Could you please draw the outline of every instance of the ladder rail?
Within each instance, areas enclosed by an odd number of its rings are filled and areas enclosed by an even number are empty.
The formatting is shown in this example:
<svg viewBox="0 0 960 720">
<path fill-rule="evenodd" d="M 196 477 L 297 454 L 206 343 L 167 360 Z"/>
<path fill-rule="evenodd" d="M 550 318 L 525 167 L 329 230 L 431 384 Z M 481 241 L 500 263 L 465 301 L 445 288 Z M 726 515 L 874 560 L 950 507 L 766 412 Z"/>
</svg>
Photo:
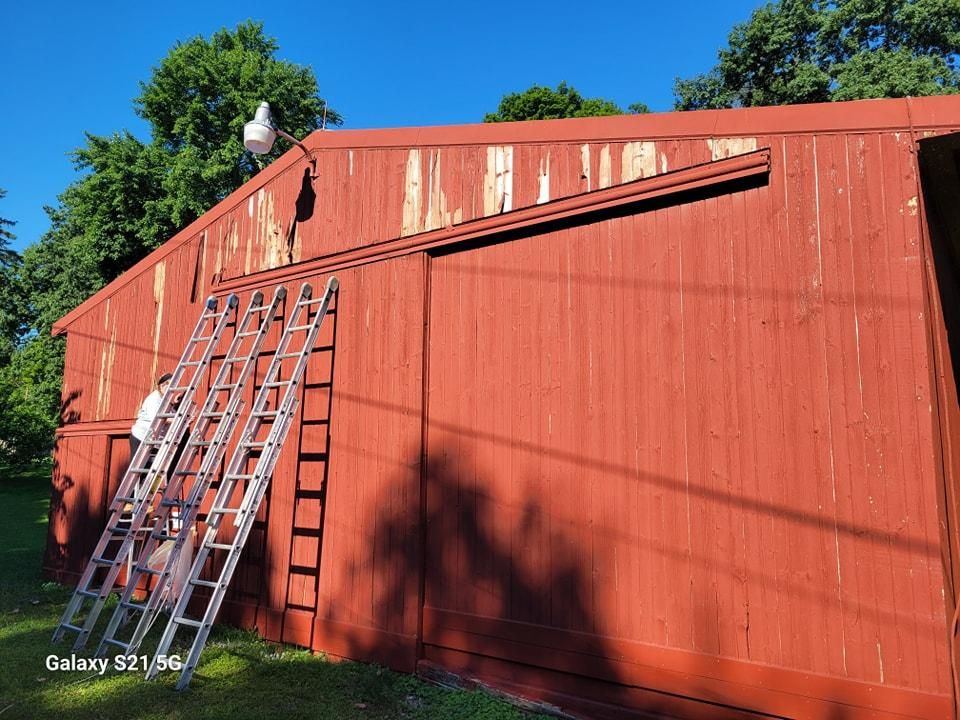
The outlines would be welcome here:
<svg viewBox="0 0 960 720">
<path fill-rule="evenodd" d="M 247 540 L 299 403 L 297 395 L 309 358 L 328 310 L 330 301 L 339 286 L 336 277 L 330 277 L 314 318 L 307 326 L 298 326 L 300 312 L 314 303 L 310 284 L 304 284 L 300 297 L 291 315 L 269 369 L 255 401 L 240 441 L 234 451 L 230 464 L 231 474 L 224 478 L 207 521 L 207 531 L 188 575 L 187 583 L 176 604 L 152 659 L 146 677 L 151 680 L 159 671 L 159 662 L 167 653 L 180 626 L 184 624 L 196 627 L 197 631 L 176 688 L 184 689 L 190 681 Z M 270 381 L 279 371 L 293 333 L 306 328 L 307 332 L 283 396 L 277 407 L 268 436 L 234 519 L 237 530 L 200 622 L 189 620 L 185 614 L 194 588 L 200 583 L 211 584 L 200 579 L 210 551 L 224 546 L 215 542 L 225 513 L 223 509 L 235 490 L 238 472 L 249 460 L 250 444 L 260 429 L 271 386 Z"/>
<path fill-rule="evenodd" d="M 207 301 L 172 375 L 171 380 L 145 438 L 133 455 L 111 503 L 108 522 L 53 634 L 52 642 L 60 641 L 67 629 L 79 632 L 73 648 L 77 650 L 83 647 L 98 618 L 123 563 L 148 514 L 149 502 L 157 490 L 154 485 L 158 480 L 162 484 L 175 451 L 196 410 L 193 398 L 216 346 L 238 301 L 236 295 L 227 296 L 223 309 L 218 310 L 218 300 L 212 296 Z M 75 619 L 87 599 L 94 599 L 82 627 Z M 90 586 L 99 568 L 106 568 L 106 575 L 94 593 Z M 112 559 L 105 556 L 110 545 L 119 541 L 119 547 Z M 193 373 L 187 386 L 181 386 L 187 368 L 193 367 Z M 125 529 L 123 515 L 128 512 L 132 515 Z M 192 359 L 199 349 L 199 360 Z"/>
<path fill-rule="evenodd" d="M 200 414 L 200 418 L 176 467 L 151 532 L 146 539 L 122 594 L 120 604 L 115 610 L 96 652 L 101 657 L 110 645 L 123 647 L 127 653 L 135 652 L 155 620 L 172 586 L 173 575 L 188 537 L 195 527 L 201 501 L 225 452 L 238 420 L 244 403 L 242 395 L 278 309 L 287 294 L 285 286 L 278 286 L 269 305 L 263 306 L 263 293 L 259 291 L 253 294 L 215 377 Z M 145 604 L 139 608 L 130 608 L 130 602 L 142 579 L 154 574 L 148 568 L 149 558 L 162 541 L 160 536 L 172 515 L 173 507 L 180 506 L 179 528 L 173 539 L 174 545 L 168 555 Z M 195 443 L 204 438 L 214 417 L 220 420 L 195 476 L 193 484 L 182 504 L 174 500 L 180 493 L 201 446 Z M 125 643 L 118 641 L 116 635 L 134 610 L 141 614 L 129 640 Z M 230 389 L 222 411 L 216 412 L 220 403 L 218 387 Z M 226 384 L 225 380 L 241 360 L 234 383 Z M 255 317 L 259 317 L 256 331 L 248 330 Z M 254 338 L 246 350 L 241 350 L 247 337 Z"/>
</svg>

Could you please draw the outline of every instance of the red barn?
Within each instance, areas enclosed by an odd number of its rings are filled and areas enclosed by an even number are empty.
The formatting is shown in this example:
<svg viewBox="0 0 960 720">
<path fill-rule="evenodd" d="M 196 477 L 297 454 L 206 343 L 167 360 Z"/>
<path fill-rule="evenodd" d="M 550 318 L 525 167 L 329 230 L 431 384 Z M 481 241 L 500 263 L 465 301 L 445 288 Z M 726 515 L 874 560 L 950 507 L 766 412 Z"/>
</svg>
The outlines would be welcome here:
<svg viewBox="0 0 960 720">
<path fill-rule="evenodd" d="M 126 465 L 128 427 L 153 378 L 175 363 L 206 296 L 266 290 L 339 276 L 336 308 L 309 366 L 303 402 L 220 618 L 278 640 L 410 671 L 429 663 L 594 716 L 649 713 L 686 717 L 948 717 L 953 705 L 954 630 L 960 562 L 957 539 L 958 411 L 955 383 L 960 186 L 960 98 L 950 97 L 455 127 L 318 132 L 305 139 L 309 158 L 295 148 L 56 324 L 67 339 L 62 426 L 57 435 L 46 573 L 75 583 L 104 524 L 104 510 Z"/>
</svg>

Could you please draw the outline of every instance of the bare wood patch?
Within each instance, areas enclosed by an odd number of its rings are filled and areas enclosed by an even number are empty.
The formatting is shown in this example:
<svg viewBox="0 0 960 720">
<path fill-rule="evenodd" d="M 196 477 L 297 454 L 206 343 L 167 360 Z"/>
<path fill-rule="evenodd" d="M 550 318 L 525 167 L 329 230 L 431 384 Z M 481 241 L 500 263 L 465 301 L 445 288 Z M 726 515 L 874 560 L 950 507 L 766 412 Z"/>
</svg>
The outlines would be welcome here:
<svg viewBox="0 0 960 720">
<path fill-rule="evenodd" d="M 418 233 L 422 230 L 421 215 L 422 217 L 421 154 L 419 149 L 414 148 L 409 150 L 405 173 L 401 236 L 406 236 Z"/>
<path fill-rule="evenodd" d="M 157 372 L 160 338 L 164 305 L 165 267 L 167 261 L 164 260 L 157 263 L 154 267 L 153 297 L 155 305 L 155 317 L 153 351 L 151 370 L 150 376 L 151 380 L 156 377 Z"/>
<path fill-rule="evenodd" d="M 513 146 L 492 146 L 487 148 L 487 165 L 484 180 L 484 217 L 510 211 L 512 207 L 513 161 Z"/>
<path fill-rule="evenodd" d="M 600 151 L 600 156 L 598 174 L 598 188 L 602 189 L 611 187 L 612 183 L 611 170 L 611 156 L 609 144 L 605 144 Z"/>
<path fill-rule="evenodd" d="M 716 160 L 723 159 L 740 155 L 755 151 L 757 147 L 756 138 L 748 137 L 743 138 L 723 138 L 709 139 L 706 141 L 711 153 L 712 160 Z"/>
<path fill-rule="evenodd" d="M 656 150 L 655 143 L 649 140 L 625 143 L 621 159 L 621 182 L 625 183 L 639 179 L 652 176 L 657 173 L 656 162 Z"/>
</svg>

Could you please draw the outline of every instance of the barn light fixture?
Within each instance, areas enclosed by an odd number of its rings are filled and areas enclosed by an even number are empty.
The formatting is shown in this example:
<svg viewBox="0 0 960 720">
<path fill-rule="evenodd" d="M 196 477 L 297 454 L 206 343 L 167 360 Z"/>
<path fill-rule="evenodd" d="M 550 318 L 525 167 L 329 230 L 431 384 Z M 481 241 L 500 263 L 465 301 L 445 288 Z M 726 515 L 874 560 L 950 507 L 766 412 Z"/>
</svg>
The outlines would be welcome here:
<svg viewBox="0 0 960 720">
<path fill-rule="evenodd" d="M 254 119 L 244 125 L 244 145 L 251 152 L 257 154 L 264 154 L 270 152 L 277 135 L 279 135 L 298 147 L 309 157 L 309 154 L 305 146 L 294 137 L 277 127 L 272 117 L 270 107 L 267 102 L 261 102 L 255 114 Z"/>
</svg>

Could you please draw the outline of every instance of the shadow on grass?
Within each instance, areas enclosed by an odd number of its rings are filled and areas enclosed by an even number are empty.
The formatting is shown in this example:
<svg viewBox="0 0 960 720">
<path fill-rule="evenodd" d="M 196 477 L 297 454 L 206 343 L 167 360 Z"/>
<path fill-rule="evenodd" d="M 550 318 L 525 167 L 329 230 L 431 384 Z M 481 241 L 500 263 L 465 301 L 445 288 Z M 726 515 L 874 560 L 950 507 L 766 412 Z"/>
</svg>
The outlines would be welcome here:
<svg viewBox="0 0 960 720">
<path fill-rule="evenodd" d="M 173 689 L 178 675 L 170 671 L 154 682 L 143 681 L 142 672 L 120 672 L 111 667 L 101 678 L 93 671 L 77 672 L 48 671 L 43 664 L 47 654 L 69 655 L 68 649 L 48 644 L 53 620 L 39 617 L 41 626 L 0 637 L 0 654 L 6 667 L 12 661 L 22 672 L 5 674 L 8 678 L 0 682 L 0 711 L 7 707 L 4 717 L 57 718 L 61 720 L 183 718 L 215 720 L 221 718 L 295 719 L 320 718 L 520 718 L 522 714 L 486 696 L 474 693 L 451 693 L 419 683 L 415 678 L 371 665 L 348 662 L 330 662 L 304 651 L 278 651 L 252 634 L 220 627 L 208 645 L 190 689 L 181 693 Z"/>
</svg>

